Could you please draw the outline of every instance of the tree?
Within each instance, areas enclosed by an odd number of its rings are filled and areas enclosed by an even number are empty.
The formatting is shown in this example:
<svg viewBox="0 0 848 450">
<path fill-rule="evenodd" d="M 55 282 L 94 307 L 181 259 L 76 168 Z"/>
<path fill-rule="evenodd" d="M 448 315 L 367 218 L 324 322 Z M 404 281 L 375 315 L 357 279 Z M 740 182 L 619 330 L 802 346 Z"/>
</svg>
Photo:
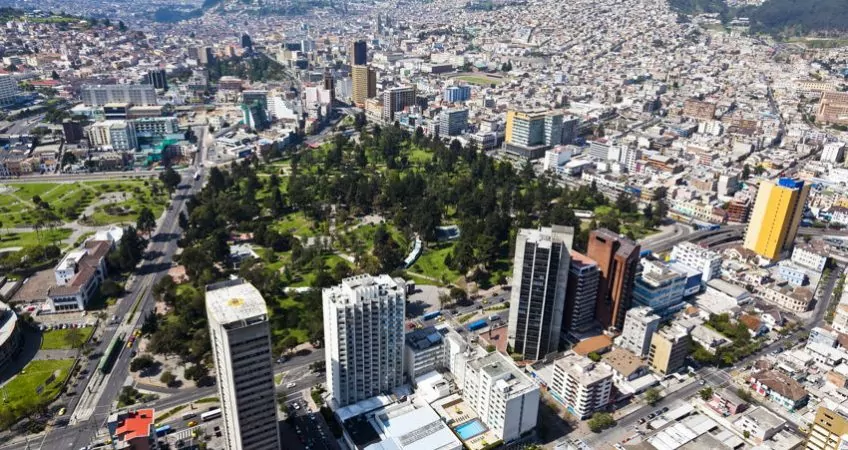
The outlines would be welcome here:
<svg viewBox="0 0 848 450">
<path fill-rule="evenodd" d="M 663 398 L 659 390 L 655 388 L 651 388 L 646 390 L 644 394 L 644 398 L 645 402 L 652 406 L 659 402 Z"/>
<path fill-rule="evenodd" d="M 601 361 L 602 358 L 601 355 L 596 352 L 591 352 L 586 356 L 590 359 L 595 362 L 597 362 Z"/>
<path fill-rule="evenodd" d="M 165 370 L 160 377 L 160 382 L 164 383 L 165 385 L 170 387 L 173 386 L 176 381 L 176 376 L 170 371 Z"/>
<path fill-rule="evenodd" d="M 63 167 L 75 164 L 77 162 L 77 158 L 76 155 L 69 151 L 65 151 L 62 156 L 61 163 Z"/>
<path fill-rule="evenodd" d="M 616 425 L 616 422 L 612 416 L 608 413 L 600 412 L 596 412 L 591 418 L 588 422 L 588 426 L 592 432 L 599 433 L 604 430 L 612 427 Z"/>
<path fill-rule="evenodd" d="M 66 333 L 64 337 L 66 344 L 72 348 L 79 348 L 82 346 L 86 339 L 82 332 L 77 328 L 69 328 Z"/>
<path fill-rule="evenodd" d="M 143 371 L 152 368 L 156 363 L 152 356 L 148 354 L 142 354 L 133 359 L 130 364 L 130 371 L 132 372 Z"/>
<path fill-rule="evenodd" d="M 279 342 L 276 349 L 281 355 L 286 354 L 292 349 L 298 345 L 298 341 L 296 337 L 290 334 L 289 334 Z"/>
<path fill-rule="evenodd" d="M 123 287 L 118 283 L 111 279 L 107 278 L 108 279 L 104 280 L 100 287 L 100 291 L 103 296 L 109 298 L 116 298 L 123 294 Z"/>
<path fill-rule="evenodd" d="M 438 296 L 439 304 L 440 304 L 440 308 L 444 308 L 453 303 L 451 296 L 447 293 L 443 292 L 440 292 Z"/>
<path fill-rule="evenodd" d="M 149 238 L 151 232 L 155 229 L 156 225 L 156 220 L 154 214 L 150 208 L 145 206 L 140 210 L 139 215 L 137 219 L 137 229 L 148 235 Z"/>
<path fill-rule="evenodd" d="M 202 379 L 208 375 L 208 369 L 204 365 L 200 364 L 195 364 L 191 366 L 186 368 L 184 373 L 186 378 L 196 382 Z"/>
<path fill-rule="evenodd" d="M 181 181 L 181 177 L 172 167 L 168 167 L 166 170 L 160 173 L 159 177 L 160 181 L 164 184 L 169 193 L 173 193 Z"/>
<path fill-rule="evenodd" d="M 456 303 L 463 303 L 467 301 L 468 297 L 466 291 L 458 287 L 454 286 L 450 288 L 450 298 Z"/>
<path fill-rule="evenodd" d="M 705 388 L 699 391 L 700 398 L 704 401 L 707 401 L 711 399 L 713 395 L 713 389 L 710 387 L 705 387 Z"/>
</svg>

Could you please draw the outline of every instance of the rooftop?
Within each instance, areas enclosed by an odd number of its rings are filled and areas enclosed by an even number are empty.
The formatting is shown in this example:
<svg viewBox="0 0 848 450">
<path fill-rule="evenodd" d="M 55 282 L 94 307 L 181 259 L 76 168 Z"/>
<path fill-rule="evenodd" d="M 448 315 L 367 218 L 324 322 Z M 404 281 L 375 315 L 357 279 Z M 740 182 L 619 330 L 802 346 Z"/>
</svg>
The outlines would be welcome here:
<svg viewBox="0 0 848 450">
<path fill-rule="evenodd" d="M 752 378 L 756 380 L 778 394 L 782 397 L 797 401 L 801 400 L 808 395 L 806 389 L 796 381 L 788 376 L 773 370 L 766 370 L 759 373 L 752 374 Z"/>
<path fill-rule="evenodd" d="M 532 242 L 543 248 L 549 248 L 552 242 L 556 240 L 565 244 L 568 248 L 572 247 L 574 236 L 574 228 L 556 225 L 550 227 L 542 227 L 538 229 L 519 229 L 519 235 L 524 236 L 528 242 Z"/>
<path fill-rule="evenodd" d="M 389 275 L 385 274 L 374 276 L 363 274 L 343 279 L 341 284 L 330 287 L 323 290 L 323 296 L 330 301 L 347 304 L 356 304 L 367 300 L 371 300 L 372 296 L 364 294 L 371 292 L 378 292 L 382 295 L 391 291 L 402 295 L 405 288 Z"/>
<path fill-rule="evenodd" d="M 427 349 L 431 347 L 442 345 L 442 336 L 434 326 L 429 326 L 424 328 L 411 331 L 406 334 L 405 339 L 406 345 L 414 350 L 419 351 Z"/>
<path fill-rule="evenodd" d="M 588 386 L 608 378 L 612 376 L 612 369 L 607 365 L 596 363 L 584 356 L 571 352 L 566 352 L 564 356 L 554 362 L 554 366 L 578 379 L 581 385 Z"/>
<path fill-rule="evenodd" d="M 610 366 L 611 368 L 625 377 L 629 377 L 641 367 L 645 367 L 646 366 L 645 362 L 630 351 L 621 348 L 617 348 L 603 355 L 602 361 Z"/>
<path fill-rule="evenodd" d="M 206 307 L 211 319 L 221 324 L 227 324 L 267 315 L 266 303 L 260 292 L 251 284 L 242 279 L 235 279 L 209 285 L 206 288 Z"/>
<path fill-rule="evenodd" d="M 115 433 L 119 440 L 129 441 L 138 437 L 147 437 L 150 433 L 150 428 L 154 421 L 155 409 L 142 409 L 128 413 L 121 423 L 118 426 Z"/>
</svg>

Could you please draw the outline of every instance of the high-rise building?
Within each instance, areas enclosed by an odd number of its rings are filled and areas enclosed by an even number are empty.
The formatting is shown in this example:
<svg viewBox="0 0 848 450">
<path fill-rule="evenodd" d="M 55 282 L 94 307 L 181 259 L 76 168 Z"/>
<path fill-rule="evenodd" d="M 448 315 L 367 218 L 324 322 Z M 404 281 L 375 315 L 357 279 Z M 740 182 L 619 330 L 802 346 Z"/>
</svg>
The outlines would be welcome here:
<svg viewBox="0 0 848 450">
<path fill-rule="evenodd" d="M 356 106 L 361 107 L 365 105 L 365 100 L 376 96 L 376 71 L 369 66 L 363 65 L 357 65 L 352 68 L 352 101 Z"/>
<path fill-rule="evenodd" d="M 591 328 L 594 322 L 595 307 L 600 279 L 600 272 L 597 262 L 579 252 L 571 251 L 571 258 L 565 302 L 565 311 L 563 321 L 562 333 L 566 334 L 570 332 L 584 332 Z"/>
<path fill-rule="evenodd" d="M 675 326 L 661 329 L 653 334 L 648 357 L 651 369 L 663 375 L 675 372 L 685 364 L 685 359 L 688 355 L 689 351 L 689 332 L 685 329 Z"/>
<path fill-rule="evenodd" d="M 277 409 L 273 375 L 273 359 L 266 303 L 259 291 L 251 284 L 241 279 L 234 279 L 206 286 L 206 307 L 223 421 L 222 425 L 228 450 L 253 450 L 257 449 L 278 450 L 281 446 L 278 430 Z"/>
<path fill-rule="evenodd" d="M 538 385 L 517 367 L 509 357 L 499 352 L 495 351 L 482 357 L 468 361 L 464 370 L 463 398 L 479 415 L 483 422 L 506 443 L 513 441 L 535 428 L 537 422 L 540 394 Z"/>
<path fill-rule="evenodd" d="M 325 90 L 329 91 L 330 95 L 330 104 L 331 106 L 335 104 L 336 93 L 335 80 L 332 72 L 328 68 L 324 70 L 323 79 L 323 86 Z"/>
<path fill-rule="evenodd" d="M 253 42 L 251 38 L 247 33 L 243 33 L 241 37 L 241 44 L 242 48 L 248 50 L 252 51 L 253 49 Z"/>
<path fill-rule="evenodd" d="M 570 413 L 582 420 L 591 416 L 594 412 L 606 409 L 610 402 L 613 383 L 613 370 L 605 364 L 596 363 L 588 358 L 569 351 L 561 358 L 554 362 L 552 383 L 550 387 L 564 403 Z"/>
<path fill-rule="evenodd" d="M 349 58 L 351 66 L 367 65 L 367 45 L 366 41 L 362 40 L 357 40 L 352 43 L 349 52 Z"/>
<path fill-rule="evenodd" d="M 130 121 L 120 120 L 106 120 L 94 124 L 89 127 L 88 132 L 89 141 L 93 147 L 108 147 L 114 150 L 124 151 L 127 150 L 134 150 L 138 148 L 138 141 L 134 123 Z"/>
<path fill-rule="evenodd" d="M 512 110 L 507 113 L 504 147 L 506 151 L 522 157 L 532 159 L 542 157 L 545 151 L 553 146 L 562 144 L 563 126 L 563 117 L 562 113 L 554 111 L 537 110 L 524 112 Z"/>
<path fill-rule="evenodd" d="M 637 243 L 623 236 L 606 229 L 600 229 L 590 232 L 587 256 L 597 262 L 601 273 L 601 282 L 599 286 L 595 317 L 598 322 L 605 328 L 622 329 L 626 312 L 631 306 L 633 288 L 638 271 L 640 247 Z"/>
<path fill-rule="evenodd" d="M 458 85 L 454 86 L 450 86 L 445 89 L 443 98 L 447 102 L 454 103 L 465 102 L 471 98 L 471 87 L 467 85 Z"/>
<path fill-rule="evenodd" d="M 549 353 L 557 351 L 561 332 L 570 263 L 570 253 L 574 236 L 574 228 L 555 225 L 538 229 L 519 229 L 516 241 L 508 326 L 508 341 L 514 352 L 522 354 L 526 360 L 539 360 Z"/>
<path fill-rule="evenodd" d="M 805 185 L 804 181 L 787 178 L 780 178 L 777 183 L 764 180 L 760 184 L 753 210 L 750 217 L 744 241 L 744 247 L 769 260 L 777 260 L 782 252 L 790 250 L 794 244 L 795 237 L 803 214 L 810 188 L 809 184 Z"/>
<path fill-rule="evenodd" d="M 66 143 L 72 144 L 76 144 L 85 136 L 84 131 L 82 124 L 78 121 L 67 119 L 63 120 L 63 132 Z"/>
<path fill-rule="evenodd" d="M 720 276 L 722 259 L 720 254 L 691 242 L 683 242 L 674 246 L 671 253 L 671 260 L 690 268 L 701 272 L 703 283 Z"/>
<path fill-rule="evenodd" d="M 639 356 L 644 356 L 649 353 L 651 340 L 659 325 L 661 318 L 653 313 L 651 309 L 647 307 L 634 307 L 626 312 L 624 324 L 621 335 L 617 339 L 617 345 L 634 353 Z"/>
<path fill-rule="evenodd" d="M 115 85 L 86 85 L 82 87 L 81 96 L 83 103 L 87 106 L 103 106 L 110 103 L 128 103 L 139 106 L 157 105 L 157 99 L 155 88 L 151 85 L 143 85 L 117 84 Z"/>
<path fill-rule="evenodd" d="M 832 410 L 823 406 L 819 406 L 814 421 L 809 427 L 806 440 L 805 450 L 843 450 L 848 442 L 848 413 L 841 410 Z"/>
<path fill-rule="evenodd" d="M 410 86 L 403 86 L 386 89 L 383 93 L 383 103 L 382 120 L 388 123 L 394 122 L 395 117 L 395 113 L 403 111 L 406 108 L 415 105 L 416 93 L 415 88 Z"/>
<path fill-rule="evenodd" d="M 156 89 L 168 90 L 168 87 L 166 73 L 165 69 L 152 69 L 146 74 L 145 79 L 146 84 L 152 85 Z"/>
<path fill-rule="evenodd" d="M 207 65 L 213 63 L 215 60 L 215 55 L 212 47 L 206 46 L 198 48 L 198 52 L 199 60 L 200 64 Z"/>
<path fill-rule="evenodd" d="M 404 369 L 406 374 L 410 380 L 414 380 L 424 374 L 434 370 L 447 367 L 447 348 L 442 335 L 434 326 L 429 326 L 424 328 L 413 330 L 407 333 L 405 337 L 405 352 Z"/>
<path fill-rule="evenodd" d="M 327 384 L 329 393 L 337 406 L 341 407 L 385 393 L 389 392 L 403 383 L 404 348 L 405 285 L 386 275 L 361 275 L 341 280 L 341 284 L 323 290 L 323 307 Z"/>
<path fill-rule="evenodd" d="M 440 114 L 440 125 L 439 132 L 440 136 L 456 136 L 461 134 L 468 126 L 468 110 L 465 108 L 454 108 L 452 109 L 443 110 Z"/>
<path fill-rule="evenodd" d="M 0 74 L 0 104 L 6 105 L 14 103 L 16 101 L 18 93 L 17 81 L 9 74 Z"/>
</svg>

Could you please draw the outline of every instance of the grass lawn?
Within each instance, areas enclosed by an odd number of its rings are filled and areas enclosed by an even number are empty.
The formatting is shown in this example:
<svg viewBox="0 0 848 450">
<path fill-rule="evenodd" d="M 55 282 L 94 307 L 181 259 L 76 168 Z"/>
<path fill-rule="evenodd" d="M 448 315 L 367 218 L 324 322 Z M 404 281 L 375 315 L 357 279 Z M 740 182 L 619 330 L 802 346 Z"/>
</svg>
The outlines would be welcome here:
<svg viewBox="0 0 848 450">
<path fill-rule="evenodd" d="M 48 244 L 55 242 L 60 242 L 66 239 L 72 234 L 72 230 L 67 228 L 60 228 L 52 230 L 46 230 L 38 232 L 12 233 L 4 233 L 0 235 L 0 248 L 17 247 L 30 247 L 38 245 L 39 243 Z"/>
<path fill-rule="evenodd" d="M 445 257 L 451 253 L 453 248 L 453 244 L 441 244 L 439 246 L 425 250 L 422 255 L 408 271 L 419 273 L 440 280 L 447 283 L 454 283 L 462 274 L 447 267 L 445 263 Z"/>
<path fill-rule="evenodd" d="M 471 84 L 481 85 L 486 86 L 493 84 L 498 85 L 504 81 L 501 79 L 491 78 L 484 76 L 469 75 L 465 76 L 460 76 L 456 78 L 467 82 Z"/>
<path fill-rule="evenodd" d="M 313 223 L 303 212 L 294 212 L 282 217 L 275 222 L 274 228 L 281 232 L 289 232 L 295 236 L 304 237 L 310 237 L 316 234 L 314 230 L 312 229 Z"/>
<path fill-rule="evenodd" d="M 433 154 L 417 147 L 413 146 L 410 150 L 409 156 L 409 160 L 411 163 L 418 164 L 422 165 L 428 162 L 433 158 Z"/>
<path fill-rule="evenodd" d="M 317 276 L 317 270 L 311 270 L 306 272 L 295 272 L 293 278 L 295 278 L 290 286 L 293 287 L 308 287 L 312 286 Z M 334 267 L 338 264 L 343 262 L 351 266 L 353 264 L 335 254 L 322 254 L 322 259 L 328 272 L 332 273 Z"/>
<path fill-rule="evenodd" d="M 67 341 L 67 336 L 72 332 L 70 331 L 79 332 L 86 339 L 94 330 L 93 326 L 80 329 L 65 329 L 44 331 L 42 334 L 42 343 L 40 348 L 44 350 L 67 349 L 73 348 Z"/>
<path fill-rule="evenodd" d="M 73 364 L 73 359 L 64 359 L 60 360 L 36 360 L 31 362 L 16 376 L 4 386 L 7 404 L 27 403 L 32 404 L 35 398 L 39 401 L 49 401 L 59 394 L 61 386 Z M 39 394 L 36 389 L 54 375 L 54 380 L 43 388 Z"/>
</svg>

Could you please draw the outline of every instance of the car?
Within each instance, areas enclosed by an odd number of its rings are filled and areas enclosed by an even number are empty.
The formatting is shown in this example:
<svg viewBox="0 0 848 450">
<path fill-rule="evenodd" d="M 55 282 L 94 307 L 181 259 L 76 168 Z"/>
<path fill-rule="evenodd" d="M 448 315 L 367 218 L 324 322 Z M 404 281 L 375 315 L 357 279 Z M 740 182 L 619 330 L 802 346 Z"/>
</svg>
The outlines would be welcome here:
<svg viewBox="0 0 848 450">
<path fill-rule="evenodd" d="M 220 427 L 221 426 L 215 426 L 214 428 L 214 432 L 215 430 L 216 432 L 221 430 Z"/>
<path fill-rule="evenodd" d="M 654 413 L 650 413 L 649 415 L 648 413 L 647 419 L 649 419 L 649 420 L 654 418 L 655 416 L 655 414 Z"/>
<path fill-rule="evenodd" d="M 293 406 L 295 410 L 299 410 L 300 409 L 300 405 L 298 403 L 294 403 Z"/>
<path fill-rule="evenodd" d="M 189 427 L 192 427 L 197 426 L 198 422 L 194 421 L 191 421 L 187 423 L 188 428 Z"/>
<path fill-rule="evenodd" d="M 663 407 L 661 410 L 662 413 L 664 413 L 668 412 L 669 408 L 667 407 Z"/>
<path fill-rule="evenodd" d="M 646 419 L 645 418 L 641 418 L 637 421 L 638 425 L 639 423 L 640 425 L 645 423 L 646 421 Z"/>
<path fill-rule="evenodd" d="M 221 431 L 217 431 L 216 433 L 215 431 L 215 436 L 218 437 L 222 437 L 222 433 Z"/>
<path fill-rule="evenodd" d="M 59 416 L 63 416 L 66 412 L 66 407 L 65 409 L 64 407 L 59 410 L 57 415 Z"/>
<path fill-rule="evenodd" d="M 297 384 L 293 382 L 289 382 L 291 383 L 286 384 L 286 388 L 294 388 L 296 385 Z"/>
</svg>

